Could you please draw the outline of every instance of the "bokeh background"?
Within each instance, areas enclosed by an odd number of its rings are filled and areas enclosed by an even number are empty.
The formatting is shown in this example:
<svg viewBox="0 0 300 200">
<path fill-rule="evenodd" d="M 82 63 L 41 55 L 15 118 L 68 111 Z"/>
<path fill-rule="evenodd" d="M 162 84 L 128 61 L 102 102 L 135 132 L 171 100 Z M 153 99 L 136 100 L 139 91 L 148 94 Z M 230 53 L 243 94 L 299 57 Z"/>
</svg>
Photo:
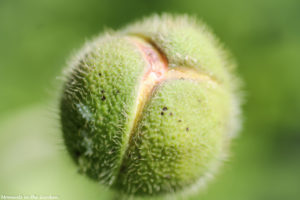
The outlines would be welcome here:
<svg viewBox="0 0 300 200">
<path fill-rule="evenodd" d="M 174 13 L 185 13 L 197 16 L 208 24 L 235 56 L 239 66 L 238 70 L 245 83 L 246 102 L 244 106 L 244 124 L 240 136 L 233 142 L 231 158 L 214 180 L 210 182 L 206 190 L 187 199 L 220 200 L 300 200 L 300 0 L 213 0 L 207 1 L 183 0 L 134 0 L 98 0 L 94 1 L 88 0 L 0 0 L 0 195 L 55 195 L 64 200 L 91 200 L 110 199 L 111 193 L 104 188 L 82 176 L 77 174 L 76 168 L 65 151 L 59 129 L 56 107 L 56 100 L 59 89 L 61 72 L 69 56 L 82 46 L 86 40 L 96 35 L 107 28 L 117 29 L 132 21 L 153 13 L 169 12 Z"/>
</svg>

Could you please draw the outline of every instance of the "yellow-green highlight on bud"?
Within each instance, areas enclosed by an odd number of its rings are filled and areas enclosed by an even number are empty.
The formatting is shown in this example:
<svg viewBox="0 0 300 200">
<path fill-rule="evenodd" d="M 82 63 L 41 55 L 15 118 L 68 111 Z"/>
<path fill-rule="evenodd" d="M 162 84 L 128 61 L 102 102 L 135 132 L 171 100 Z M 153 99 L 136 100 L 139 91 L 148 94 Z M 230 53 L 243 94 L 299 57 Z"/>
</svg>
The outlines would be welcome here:
<svg viewBox="0 0 300 200">
<path fill-rule="evenodd" d="M 215 172 L 226 158 L 231 140 L 237 133 L 239 126 L 240 101 L 239 96 L 239 80 L 235 74 L 235 66 L 231 58 L 208 28 L 202 23 L 185 15 L 179 16 L 164 14 L 149 17 L 129 25 L 119 31 L 103 34 L 88 43 L 68 67 L 60 104 L 60 115 L 64 140 L 68 151 L 78 166 L 80 171 L 96 181 L 108 186 L 125 195 L 136 196 L 151 196 L 175 194 L 196 190 Z"/>
</svg>

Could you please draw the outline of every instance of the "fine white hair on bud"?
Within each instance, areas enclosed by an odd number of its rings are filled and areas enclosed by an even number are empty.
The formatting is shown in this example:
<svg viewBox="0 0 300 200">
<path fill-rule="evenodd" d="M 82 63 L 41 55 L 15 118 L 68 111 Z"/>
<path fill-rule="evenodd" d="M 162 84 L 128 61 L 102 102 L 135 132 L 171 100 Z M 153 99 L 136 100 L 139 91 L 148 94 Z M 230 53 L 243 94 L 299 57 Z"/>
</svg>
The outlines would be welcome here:
<svg viewBox="0 0 300 200">
<path fill-rule="evenodd" d="M 60 116 L 64 141 L 68 151 L 82 173 L 126 196 L 139 196 L 148 197 L 161 195 L 186 194 L 197 190 L 206 183 L 207 179 L 212 176 L 227 157 L 230 142 L 237 132 L 240 125 L 240 100 L 239 95 L 240 81 L 235 72 L 235 65 L 228 53 L 224 50 L 212 32 L 202 23 L 185 15 L 177 16 L 162 14 L 149 17 L 131 24 L 112 34 L 106 33 L 101 35 L 88 43 L 68 66 L 60 103 Z"/>
</svg>

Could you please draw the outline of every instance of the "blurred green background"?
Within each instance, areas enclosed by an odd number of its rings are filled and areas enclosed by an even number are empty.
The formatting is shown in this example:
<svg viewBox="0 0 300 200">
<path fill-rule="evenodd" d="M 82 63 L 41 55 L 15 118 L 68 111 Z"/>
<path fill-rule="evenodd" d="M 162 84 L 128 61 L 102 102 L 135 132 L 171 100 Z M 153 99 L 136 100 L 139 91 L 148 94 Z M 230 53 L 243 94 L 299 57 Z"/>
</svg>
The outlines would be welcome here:
<svg viewBox="0 0 300 200">
<path fill-rule="evenodd" d="M 89 0 L 0 0 L 0 195 L 55 195 L 64 200 L 97 200 L 110 198 L 111 193 L 104 188 L 77 174 L 76 169 L 65 151 L 60 133 L 56 108 L 56 100 L 59 89 L 61 72 L 69 56 L 82 46 L 86 40 L 107 28 L 117 29 L 127 23 L 149 14 L 165 12 L 191 14 L 203 19 L 235 56 L 239 66 L 238 70 L 245 83 L 245 92 L 247 101 L 244 107 L 244 125 L 240 135 L 233 143 L 231 157 L 214 180 L 209 183 L 207 189 L 188 199 L 221 200 L 300 200 L 300 0 L 213 0 L 207 1 L 183 0 L 134 0 L 99 0 L 95 1 Z"/>
</svg>

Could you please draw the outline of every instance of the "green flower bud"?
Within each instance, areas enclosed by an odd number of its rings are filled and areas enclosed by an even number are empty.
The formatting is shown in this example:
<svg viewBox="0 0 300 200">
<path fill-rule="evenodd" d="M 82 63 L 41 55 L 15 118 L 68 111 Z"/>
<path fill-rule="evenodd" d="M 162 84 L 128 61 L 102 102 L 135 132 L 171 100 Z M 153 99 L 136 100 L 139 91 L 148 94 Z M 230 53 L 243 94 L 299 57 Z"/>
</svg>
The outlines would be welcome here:
<svg viewBox="0 0 300 200">
<path fill-rule="evenodd" d="M 239 123 L 238 116 L 240 107 L 237 92 L 239 83 L 234 73 L 234 65 L 206 26 L 186 16 L 156 15 L 130 25 L 119 31 L 112 33 L 103 34 L 86 45 L 69 67 L 60 105 L 60 113 L 64 140 L 70 154 L 79 167 L 80 171 L 92 178 L 125 194 L 144 196 L 175 193 L 198 188 L 209 176 L 213 174 L 226 157 L 228 150 L 229 143 L 237 131 Z"/>
</svg>

